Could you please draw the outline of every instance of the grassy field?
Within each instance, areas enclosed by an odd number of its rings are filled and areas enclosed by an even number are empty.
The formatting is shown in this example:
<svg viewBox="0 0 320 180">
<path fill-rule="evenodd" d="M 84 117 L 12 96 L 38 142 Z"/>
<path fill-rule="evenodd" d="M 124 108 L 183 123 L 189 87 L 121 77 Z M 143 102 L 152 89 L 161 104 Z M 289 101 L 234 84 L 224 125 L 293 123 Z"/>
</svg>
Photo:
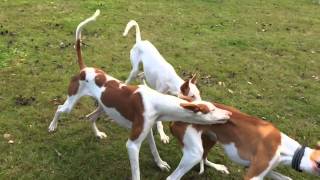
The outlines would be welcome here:
<svg viewBox="0 0 320 180">
<path fill-rule="evenodd" d="M 132 18 L 139 22 L 142 33 L 142 38 L 150 40 L 173 66 L 181 76 L 186 77 L 195 72 L 201 72 L 200 88 L 203 98 L 232 105 L 250 114 L 268 119 L 283 131 L 303 144 L 314 146 L 320 138 L 320 38 L 320 3 L 316 0 L 271 0 L 267 1 L 249 0 L 196 0 L 104 1 L 76 1 L 1 0 L 0 12 L 0 179 L 130 179 L 131 175 L 129 162 L 125 144 L 129 133 L 113 123 L 107 123 L 102 120 L 97 125 L 108 134 L 108 139 L 100 140 L 95 138 L 89 124 L 83 117 L 94 109 L 94 102 L 88 98 L 83 98 L 69 115 L 64 115 L 60 122 L 57 133 L 49 134 L 47 128 L 58 105 L 64 102 L 70 77 L 78 72 L 78 66 L 75 61 L 74 38 L 74 31 L 79 22 L 93 13 L 98 7 L 102 13 L 96 22 L 87 26 L 84 32 L 84 42 L 88 45 L 83 48 L 86 65 L 99 67 L 118 79 L 125 80 L 131 68 L 129 60 L 129 51 L 135 41 L 133 32 L 127 39 L 121 36 L 127 22 Z M 210 160 L 227 165 L 230 169 L 231 175 L 224 175 L 208 168 L 202 176 L 197 175 L 198 166 L 186 175 L 183 179 L 239 179 L 244 173 L 244 169 L 228 160 L 218 146 L 210 154 Z M 165 179 L 170 172 L 161 172 L 153 162 L 148 146 L 144 143 L 140 155 L 141 179 Z M 163 145 L 156 134 L 159 152 L 163 159 L 169 163 L 173 169 L 177 166 L 182 155 L 176 140 L 172 138 L 170 145 Z M 314 179 L 314 177 L 297 173 L 289 167 L 280 167 L 279 171 L 295 179 Z M 1 137 L 7 133 L 12 137 Z M 13 139 L 13 145 L 7 142 Z M 166 132 L 170 134 L 167 127 Z"/>
</svg>

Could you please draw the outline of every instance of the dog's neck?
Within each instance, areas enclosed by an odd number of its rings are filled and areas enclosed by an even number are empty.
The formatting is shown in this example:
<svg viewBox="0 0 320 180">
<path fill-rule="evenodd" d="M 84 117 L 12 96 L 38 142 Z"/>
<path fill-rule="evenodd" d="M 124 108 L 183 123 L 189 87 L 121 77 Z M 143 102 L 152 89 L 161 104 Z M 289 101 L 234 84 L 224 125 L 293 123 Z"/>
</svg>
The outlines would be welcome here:
<svg viewBox="0 0 320 180">
<path fill-rule="evenodd" d="M 292 163 L 295 153 L 298 149 L 302 147 L 298 142 L 293 139 L 282 133 L 281 134 L 281 164 L 289 166 L 293 165 L 292 164 Z M 305 155 L 306 155 L 312 150 L 306 146 Z"/>
<path fill-rule="evenodd" d="M 174 80 L 174 86 L 171 88 L 173 88 L 172 91 L 174 91 L 175 94 L 177 94 L 181 92 L 181 89 L 180 89 L 183 84 L 185 81 L 182 79 L 177 75 L 177 76 L 178 77 L 174 78 L 173 82 Z"/>
<path fill-rule="evenodd" d="M 179 119 L 190 122 L 191 123 L 195 121 L 196 115 L 196 114 L 189 110 L 183 109 L 180 105 L 181 103 L 185 103 L 189 102 L 177 97 L 160 93 L 152 90 L 148 90 L 151 88 L 144 86 L 140 86 L 139 91 L 143 91 L 145 92 L 141 94 L 148 93 L 153 93 L 153 95 L 152 96 L 148 96 L 148 98 L 143 101 L 151 105 L 155 108 L 158 115 L 161 120 Z"/>
</svg>

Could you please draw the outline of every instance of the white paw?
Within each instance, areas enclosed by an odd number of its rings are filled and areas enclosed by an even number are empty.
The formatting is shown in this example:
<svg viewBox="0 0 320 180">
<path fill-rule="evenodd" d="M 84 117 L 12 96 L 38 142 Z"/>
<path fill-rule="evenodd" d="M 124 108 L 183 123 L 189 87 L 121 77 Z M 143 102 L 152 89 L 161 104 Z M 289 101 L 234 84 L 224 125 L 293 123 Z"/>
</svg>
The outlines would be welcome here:
<svg viewBox="0 0 320 180">
<path fill-rule="evenodd" d="M 165 135 L 166 134 L 161 134 L 160 137 L 161 141 L 165 144 L 169 143 L 170 139 L 169 136 Z"/>
<path fill-rule="evenodd" d="M 204 168 L 202 168 L 200 169 L 198 174 L 200 175 L 204 173 Z"/>
<path fill-rule="evenodd" d="M 51 132 L 55 131 L 57 127 L 57 123 L 55 122 L 51 122 L 48 128 L 48 131 Z"/>
<path fill-rule="evenodd" d="M 228 168 L 226 166 L 219 164 L 215 164 L 214 167 L 216 170 L 220 172 L 225 174 L 229 174 Z"/>
<path fill-rule="evenodd" d="M 107 137 L 107 135 L 103 132 L 100 131 L 96 133 L 96 136 L 100 139 L 108 138 Z"/>
<path fill-rule="evenodd" d="M 165 171 L 169 172 L 171 167 L 169 166 L 167 162 L 160 160 L 160 162 L 157 162 L 158 167 L 163 171 Z"/>
</svg>

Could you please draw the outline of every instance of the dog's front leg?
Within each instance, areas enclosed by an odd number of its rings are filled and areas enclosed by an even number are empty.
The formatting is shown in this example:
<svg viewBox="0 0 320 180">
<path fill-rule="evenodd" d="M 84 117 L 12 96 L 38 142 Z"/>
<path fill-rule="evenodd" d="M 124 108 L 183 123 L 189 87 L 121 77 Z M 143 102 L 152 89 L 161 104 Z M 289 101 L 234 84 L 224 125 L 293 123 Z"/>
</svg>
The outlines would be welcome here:
<svg viewBox="0 0 320 180">
<path fill-rule="evenodd" d="M 157 121 L 156 123 L 157 127 L 157 130 L 160 136 L 161 141 L 165 144 L 169 143 L 170 138 L 168 138 L 170 137 L 166 135 L 164 131 L 162 122 L 161 121 Z"/>
<path fill-rule="evenodd" d="M 66 101 L 65 101 L 63 105 L 59 105 L 53 119 L 50 124 L 48 128 L 48 131 L 51 132 L 55 131 L 57 127 L 59 118 L 62 113 L 69 113 L 72 109 L 76 103 L 82 96 L 83 95 L 77 94 L 76 95 L 70 96 L 69 95 Z"/>
<path fill-rule="evenodd" d="M 91 121 L 92 125 L 92 128 L 96 137 L 98 137 L 100 139 L 106 138 L 107 136 L 106 134 L 98 129 L 96 125 L 96 121 L 103 113 L 103 109 L 99 104 L 99 107 L 95 110 L 89 114 L 85 116 Z"/>
<path fill-rule="evenodd" d="M 174 171 L 168 178 L 167 176 L 167 180 L 180 180 L 190 169 L 201 161 L 203 156 L 204 150 L 202 144 L 201 135 L 202 134 L 197 132 L 197 130 L 191 128 L 187 128 L 186 131 L 183 141 L 184 142 L 183 152 L 183 156 L 178 166 Z"/>
<path fill-rule="evenodd" d="M 135 119 L 135 120 L 132 125 L 131 133 L 130 137 L 127 142 L 126 145 L 128 152 L 130 161 L 132 176 L 132 180 L 140 180 L 140 176 L 139 159 L 139 153 L 141 145 L 143 141 L 147 136 L 150 132 L 152 127 L 154 124 L 154 120 L 153 120 L 146 118 L 144 118 L 149 120 L 138 119 Z"/>
<path fill-rule="evenodd" d="M 170 167 L 167 162 L 163 161 L 160 156 L 159 154 L 155 143 L 152 129 L 151 129 L 147 137 L 147 138 L 151 152 L 158 167 L 162 170 L 170 171 Z"/>
</svg>

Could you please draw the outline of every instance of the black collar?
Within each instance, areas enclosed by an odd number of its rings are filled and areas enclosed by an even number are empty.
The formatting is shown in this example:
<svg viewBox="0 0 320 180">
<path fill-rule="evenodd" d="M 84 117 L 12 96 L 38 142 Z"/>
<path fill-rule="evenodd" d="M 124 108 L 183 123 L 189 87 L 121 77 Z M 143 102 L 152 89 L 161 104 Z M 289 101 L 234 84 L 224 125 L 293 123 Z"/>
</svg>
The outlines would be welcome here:
<svg viewBox="0 0 320 180">
<path fill-rule="evenodd" d="M 303 172 L 302 171 L 300 168 L 300 164 L 302 159 L 304 155 L 306 146 L 302 146 L 298 148 L 297 149 L 294 154 L 292 159 L 292 163 L 291 164 L 292 168 L 299 172 Z"/>
</svg>

